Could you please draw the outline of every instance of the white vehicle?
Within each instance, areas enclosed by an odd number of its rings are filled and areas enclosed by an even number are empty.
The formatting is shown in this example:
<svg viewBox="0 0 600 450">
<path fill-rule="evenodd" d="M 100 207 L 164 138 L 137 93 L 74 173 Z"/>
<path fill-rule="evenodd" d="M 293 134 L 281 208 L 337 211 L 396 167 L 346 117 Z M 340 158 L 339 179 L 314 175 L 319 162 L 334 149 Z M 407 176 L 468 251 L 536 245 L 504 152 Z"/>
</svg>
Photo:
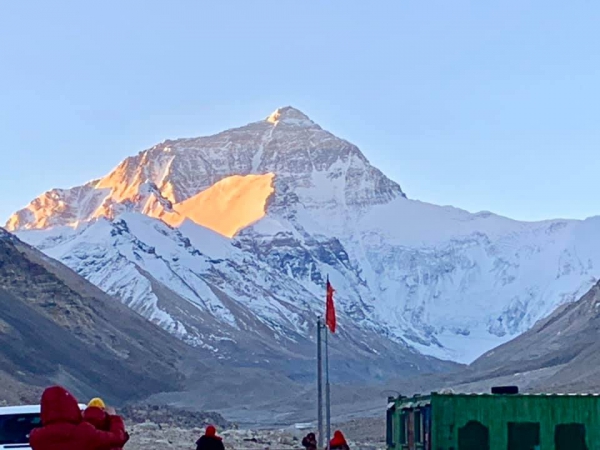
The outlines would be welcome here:
<svg viewBox="0 0 600 450">
<path fill-rule="evenodd" d="M 33 429 L 41 426 L 40 405 L 26 405 L 20 406 L 0 407 L 0 450 L 11 449 L 20 449 L 29 450 L 29 435 Z M 80 407 L 83 411 L 87 406 L 81 403 Z"/>
</svg>

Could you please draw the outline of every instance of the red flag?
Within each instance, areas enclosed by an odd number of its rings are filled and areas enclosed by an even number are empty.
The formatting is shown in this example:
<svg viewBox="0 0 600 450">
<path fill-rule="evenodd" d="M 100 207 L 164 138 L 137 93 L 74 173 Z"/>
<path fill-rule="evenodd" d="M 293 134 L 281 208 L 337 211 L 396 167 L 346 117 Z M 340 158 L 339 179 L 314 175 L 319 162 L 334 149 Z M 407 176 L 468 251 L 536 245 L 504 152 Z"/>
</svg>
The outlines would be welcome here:
<svg viewBox="0 0 600 450">
<path fill-rule="evenodd" d="M 333 295 L 335 291 L 331 285 L 327 277 L 326 310 L 326 325 L 332 333 L 335 333 L 336 325 L 336 319 Z"/>
</svg>

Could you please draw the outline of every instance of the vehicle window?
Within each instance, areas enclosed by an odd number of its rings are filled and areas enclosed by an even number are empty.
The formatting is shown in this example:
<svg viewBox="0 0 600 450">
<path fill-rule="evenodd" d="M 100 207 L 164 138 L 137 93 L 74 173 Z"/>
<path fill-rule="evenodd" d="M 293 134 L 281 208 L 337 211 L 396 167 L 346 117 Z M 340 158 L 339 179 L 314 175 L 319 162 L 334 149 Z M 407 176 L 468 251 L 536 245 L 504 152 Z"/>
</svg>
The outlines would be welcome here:
<svg viewBox="0 0 600 450">
<path fill-rule="evenodd" d="M 32 414 L 24 414 L 4 415 L 0 416 L 0 445 L 9 444 L 21 444 L 29 442 L 29 434 L 33 429 L 41 426 L 41 419 L 39 413 L 34 413 Z"/>
</svg>

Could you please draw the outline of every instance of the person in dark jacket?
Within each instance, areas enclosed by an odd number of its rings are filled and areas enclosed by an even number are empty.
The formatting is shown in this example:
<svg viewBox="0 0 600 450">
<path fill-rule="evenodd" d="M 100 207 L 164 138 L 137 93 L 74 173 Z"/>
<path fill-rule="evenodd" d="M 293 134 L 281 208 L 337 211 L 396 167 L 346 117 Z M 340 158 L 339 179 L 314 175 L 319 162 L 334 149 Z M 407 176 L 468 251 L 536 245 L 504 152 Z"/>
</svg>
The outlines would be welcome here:
<svg viewBox="0 0 600 450">
<path fill-rule="evenodd" d="M 83 411 L 83 420 L 91 424 L 98 430 L 105 431 L 109 431 L 110 427 L 110 417 L 107 413 L 104 401 L 100 398 L 94 398 L 88 403 L 88 407 Z M 123 445 L 129 440 L 129 435 L 125 430 L 125 441 Z M 115 447 L 111 450 L 121 450 L 122 446 L 118 447 Z"/>
<path fill-rule="evenodd" d="M 304 437 L 302 441 L 302 445 L 305 449 L 310 450 L 317 450 L 317 443 L 315 434 L 311 432 L 312 433 L 309 433 Z"/>
<path fill-rule="evenodd" d="M 107 450 L 124 445 L 126 437 L 123 421 L 112 408 L 107 408 L 109 426 L 107 431 L 98 430 L 92 425 L 84 421 L 77 401 L 73 395 L 65 389 L 59 386 L 53 386 L 45 390 L 41 399 L 41 415 L 42 427 L 34 429 L 30 436 L 30 445 L 33 450 Z"/>
<path fill-rule="evenodd" d="M 216 435 L 216 429 L 213 425 L 209 425 L 206 429 L 205 434 L 196 442 L 197 450 L 224 450 L 224 446 L 222 440 L 222 438 Z"/>
<path fill-rule="evenodd" d="M 333 437 L 330 442 L 330 449 L 328 450 L 349 450 L 349 447 L 345 438 L 343 434 L 340 430 L 336 430 Z"/>
</svg>

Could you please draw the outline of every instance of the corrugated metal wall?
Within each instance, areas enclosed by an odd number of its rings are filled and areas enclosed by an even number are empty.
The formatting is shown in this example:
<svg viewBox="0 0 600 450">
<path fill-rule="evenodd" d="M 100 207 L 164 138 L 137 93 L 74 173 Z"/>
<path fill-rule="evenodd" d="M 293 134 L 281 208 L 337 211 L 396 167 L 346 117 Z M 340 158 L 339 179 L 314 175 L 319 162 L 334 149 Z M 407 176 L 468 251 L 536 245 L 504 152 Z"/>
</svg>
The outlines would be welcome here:
<svg viewBox="0 0 600 450">
<path fill-rule="evenodd" d="M 556 426 L 560 424 L 583 424 L 585 428 L 585 441 L 588 450 L 600 450 L 600 397 L 596 396 L 514 395 L 433 395 L 431 400 L 432 404 L 433 424 L 432 428 L 433 450 L 464 450 L 459 447 L 459 430 L 475 420 L 489 430 L 489 450 L 518 450 L 522 448 L 535 449 L 533 444 L 539 423 L 539 448 L 545 450 L 558 450 L 555 445 Z M 569 448 L 559 450 L 584 450 L 583 441 L 577 433 L 581 434 L 582 427 L 571 425 L 560 429 L 560 433 L 570 433 L 565 440 L 565 434 L 557 439 L 563 442 L 569 442 Z M 463 432 L 463 447 L 467 446 L 464 436 L 472 435 L 483 436 L 482 428 L 472 422 Z M 511 449 L 509 445 L 509 422 L 526 424 L 511 426 Z"/>
</svg>

